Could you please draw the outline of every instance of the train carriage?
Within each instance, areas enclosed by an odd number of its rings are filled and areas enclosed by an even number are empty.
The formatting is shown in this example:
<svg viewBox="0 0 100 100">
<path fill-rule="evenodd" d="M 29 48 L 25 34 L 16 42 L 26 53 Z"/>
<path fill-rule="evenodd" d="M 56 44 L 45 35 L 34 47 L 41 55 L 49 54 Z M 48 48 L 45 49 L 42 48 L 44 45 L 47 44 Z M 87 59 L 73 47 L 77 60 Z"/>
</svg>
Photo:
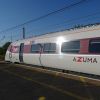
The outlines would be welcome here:
<svg viewBox="0 0 100 100">
<path fill-rule="evenodd" d="M 79 29 L 73 29 L 60 32 L 57 32 L 34 37 L 29 39 L 20 40 L 13 43 L 12 42 L 8 49 L 5 56 L 5 61 L 15 62 L 29 64 L 41 66 L 54 68 L 59 69 L 72 71 L 79 72 L 96 75 L 100 75 L 100 25 L 95 25 L 97 26 L 93 26 Z"/>
</svg>

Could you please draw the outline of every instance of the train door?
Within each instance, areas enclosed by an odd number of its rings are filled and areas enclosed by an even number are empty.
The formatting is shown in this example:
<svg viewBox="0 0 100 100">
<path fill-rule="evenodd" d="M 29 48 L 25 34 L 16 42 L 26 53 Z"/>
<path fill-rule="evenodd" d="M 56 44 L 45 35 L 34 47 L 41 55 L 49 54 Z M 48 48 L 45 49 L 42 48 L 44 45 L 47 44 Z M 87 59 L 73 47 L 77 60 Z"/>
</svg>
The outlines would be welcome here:
<svg viewBox="0 0 100 100">
<path fill-rule="evenodd" d="M 22 62 L 23 62 L 23 55 L 24 47 L 24 43 L 22 43 L 20 44 L 19 55 L 19 61 Z"/>
</svg>

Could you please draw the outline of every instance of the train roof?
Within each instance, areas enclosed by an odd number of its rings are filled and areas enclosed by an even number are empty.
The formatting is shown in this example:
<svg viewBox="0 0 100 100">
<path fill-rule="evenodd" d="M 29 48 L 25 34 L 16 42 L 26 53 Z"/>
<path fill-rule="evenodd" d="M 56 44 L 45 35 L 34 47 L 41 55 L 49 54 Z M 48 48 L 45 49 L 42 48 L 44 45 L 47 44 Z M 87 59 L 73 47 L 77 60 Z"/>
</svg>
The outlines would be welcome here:
<svg viewBox="0 0 100 100">
<path fill-rule="evenodd" d="M 47 33 L 40 35 L 35 36 L 31 38 L 28 38 L 16 41 L 13 43 L 19 42 L 20 43 L 33 40 L 43 38 L 52 37 L 64 35 L 68 35 L 77 33 L 81 32 L 79 33 L 83 32 L 95 30 L 99 30 L 98 29 L 100 30 L 100 23 L 96 23 L 98 24 L 91 24 L 83 26 L 73 28 L 67 29 L 60 31 L 53 32 L 49 33 Z"/>
</svg>

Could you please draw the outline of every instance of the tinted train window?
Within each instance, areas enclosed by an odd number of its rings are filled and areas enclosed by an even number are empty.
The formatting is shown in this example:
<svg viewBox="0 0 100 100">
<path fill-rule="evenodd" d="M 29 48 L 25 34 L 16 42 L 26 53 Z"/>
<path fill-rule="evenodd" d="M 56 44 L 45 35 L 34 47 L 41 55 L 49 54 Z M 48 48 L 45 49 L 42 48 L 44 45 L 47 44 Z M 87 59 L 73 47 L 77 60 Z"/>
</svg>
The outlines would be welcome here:
<svg viewBox="0 0 100 100">
<path fill-rule="evenodd" d="M 80 41 L 72 41 L 70 42 L 65 42 L 63 43 L 61 48 L 61 52 L 68 53 L 79 53 L 80 47 Z"/>
<path fill-rule="evenodd" d="M 33 44 L 31 47 L 31 52 L 34 53 L 39 53 L 41 49 L 40 45 L 38 44 Z"/>
<path fill-rule="evenodd" d="M 43 52 L 46 53 L 55 53 L 56 51 L 56 43 L 46 43 L 45 45 L 44 43 Z"/>
<path fill-rule="evenodd" d="M 100 53 L 100 39 L 92 39 L 94 40 L 90 40 L 89 47 L 89 52 L 92 53 Z"/>
</svg>

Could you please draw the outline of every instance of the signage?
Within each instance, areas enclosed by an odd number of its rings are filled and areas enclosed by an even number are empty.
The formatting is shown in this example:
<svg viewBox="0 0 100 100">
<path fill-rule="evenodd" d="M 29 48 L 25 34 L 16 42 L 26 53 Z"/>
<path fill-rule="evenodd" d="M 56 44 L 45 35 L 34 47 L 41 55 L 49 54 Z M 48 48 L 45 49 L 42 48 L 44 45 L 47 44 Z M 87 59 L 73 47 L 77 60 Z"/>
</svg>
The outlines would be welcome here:
<svg viewBox="0 0 100 100">
<path fill-rule="evenodd" d="M 96 58 L 88 57 L 74 57 L 73 60 L 73 62 L 86 63 L 98 63 Z"/>
</svg>

